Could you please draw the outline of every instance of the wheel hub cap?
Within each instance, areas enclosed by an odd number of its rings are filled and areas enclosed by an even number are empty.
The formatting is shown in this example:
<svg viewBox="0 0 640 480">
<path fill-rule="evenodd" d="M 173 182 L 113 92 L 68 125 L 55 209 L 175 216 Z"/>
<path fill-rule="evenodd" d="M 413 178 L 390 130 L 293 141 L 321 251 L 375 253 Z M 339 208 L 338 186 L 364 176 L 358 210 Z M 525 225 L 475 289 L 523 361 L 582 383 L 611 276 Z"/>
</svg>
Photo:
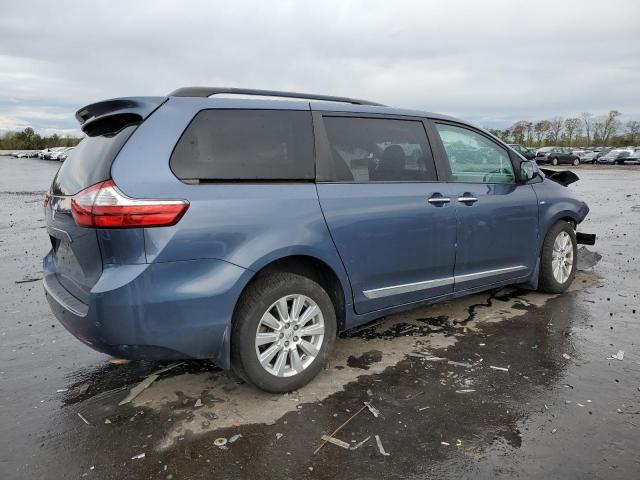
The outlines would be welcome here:
<svg viewBox="0 0 640 480">
<path fill-rule="evenodd" d="M 574 258 L 573 244 L 571 238 L 567 232 L 563 231 L 559 233 L 554 242 L 552 257 L 552 271 L 555 279 L 558 283 L 563 284 L 567 281 L 571 274 L 573 268 Z"/>
<path fill-rule="evenodd" d="M 311 298 L 298 294 L 284 296 L 272 304 L 262 316 L 256 332 L 255 344 L 256 354 L 261 365 L 266 371 L 275 376 L 282 377 L 287 377 L 295 375 L 306 369 L 315 359 L 320 351 L 324 337 L 324 321 L 322 313 L 318 305 Z"/>
</svg>

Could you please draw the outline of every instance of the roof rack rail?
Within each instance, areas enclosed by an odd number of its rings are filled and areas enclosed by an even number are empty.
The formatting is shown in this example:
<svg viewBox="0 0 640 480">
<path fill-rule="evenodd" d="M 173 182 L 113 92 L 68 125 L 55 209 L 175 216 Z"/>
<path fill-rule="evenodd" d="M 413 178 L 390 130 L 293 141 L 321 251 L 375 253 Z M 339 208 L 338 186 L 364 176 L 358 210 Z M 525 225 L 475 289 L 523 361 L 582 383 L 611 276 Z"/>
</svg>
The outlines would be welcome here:
<svg viewBox="0 0 640 480">
<path fill-rule="evenodd" d="M 185 87 L 172 91 L 168 96 L 181 97 L 208 97 L 214 95 L 225 94 L 249 95 L 293 98 L 328 101 L 354 104 L 359 105 L 386 106 L 382 104 L 370 101 L 344 97 L 322 95 L 280 91 L 250 89 L 219 87 Z"/>
</svg>

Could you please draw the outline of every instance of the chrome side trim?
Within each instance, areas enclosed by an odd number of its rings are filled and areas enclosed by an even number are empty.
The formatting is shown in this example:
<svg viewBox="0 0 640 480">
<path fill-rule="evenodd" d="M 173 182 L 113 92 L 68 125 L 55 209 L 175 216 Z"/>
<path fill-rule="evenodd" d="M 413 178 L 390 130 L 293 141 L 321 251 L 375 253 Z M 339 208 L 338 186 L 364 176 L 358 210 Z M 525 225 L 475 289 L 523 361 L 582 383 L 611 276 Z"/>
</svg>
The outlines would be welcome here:
<svg viewBox="0 0 640 480">
<path fill-rule="evenodd" d="M 456 283 L 469 281 L 487 277 L 497 275 L 515 272 L 529 269 L 527 267 L 522 265 L 516 266 L 473 273 L 463 275 L 455 276 L 455 281 Z"/>
<path fill-rule="evenodd" d="M 528 267 L 521 265 L 516 266 L 479 272 L 457 276 L 412 283 L 408 284 L 398 285 L 373 289 L 363 291 L 363 294 L 369 299 L 375 299 L 395 295 L 434 288 L 442 286 L 474 280 L 497 275 L 527 270 Z"/>
<path fill-rule="evenodd" d="M 449 285 L 454 283 L 454 277 L 449 277 L 447 278 L 437 279 L 426 281 L 400 285 L 386 287 L 362 291 L 363 293 L 368 299 L 374 299 L 394 295 L 406 293 L 433 288 L 441 286 Z"/>
</svg>

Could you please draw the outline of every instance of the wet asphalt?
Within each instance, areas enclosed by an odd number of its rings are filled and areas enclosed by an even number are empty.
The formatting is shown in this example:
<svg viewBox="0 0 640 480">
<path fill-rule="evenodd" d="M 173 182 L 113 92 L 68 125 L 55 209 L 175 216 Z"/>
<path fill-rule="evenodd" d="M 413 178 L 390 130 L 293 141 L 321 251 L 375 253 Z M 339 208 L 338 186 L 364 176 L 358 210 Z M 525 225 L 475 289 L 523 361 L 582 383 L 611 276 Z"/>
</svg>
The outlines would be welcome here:
<svg viewBox="0 0 640 480">
<path fill-rule="evenodd" d="M 42 198 L 59 164 L 53 162 L 0 156 L 0 479 L 118 478 L 188 479 L 221 478 L 582 478 L 631 479 L 640 477 L 640 266 L 640 167 L 574 167 L 581 181 L 569 187 L 589 203 L 592 211 L 579 230 L 599 235 L 596 245 L 580 252 L 580 271 L 570 292 L 556 297 L 509 288 L 394 315 L 342 335 L 329 367 L 310 386 L 287 395 L 265 395 L 205 361 L 187 361 L 167 371 L 132 403 L 118 406 L 131 387 L 169 362 L 134 362 L 123 365 L 109 364 L 109 357 L 89 350 L 64 330 L 49 311 L 40 285 L 41 259 L 50 246 L 43 223 Z M 322 443 L 321 436 L 332 432 L 356 414 L 334 437 L 352 446 L 349 450 L 330 443 L 313 453 Z M 381 413 L 376 417 L 362 405 L 366 400 Z M 624 350 L 622 360 L 610 356 Z M 377 446 L 376 434 L 386 454 Z"/>
</svg>

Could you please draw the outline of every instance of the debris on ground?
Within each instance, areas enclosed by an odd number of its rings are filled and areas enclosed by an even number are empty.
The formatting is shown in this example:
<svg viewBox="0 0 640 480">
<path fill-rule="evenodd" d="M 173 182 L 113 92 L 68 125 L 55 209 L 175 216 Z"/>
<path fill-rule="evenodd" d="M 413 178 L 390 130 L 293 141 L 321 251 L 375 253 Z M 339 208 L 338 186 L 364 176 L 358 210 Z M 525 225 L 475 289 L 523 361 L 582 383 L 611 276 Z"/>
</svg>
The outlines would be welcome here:
<svg viewBox="0 0 640 480">
<path fill-rule="evenodd" d="M 111 424 L 112 422 L 111 423 L 110 419 L 106 418 L 108 419 L 105 419 L 104 423 L 107 424 Z"/>
<path fill-rule="evenodd" d="M 169 365 L 158 370 L 148 376 L 136 386 L 132 388 L 126 398 L 120 402 L 119 401 L 119 406 L 129 403 L 152 384 L 156 380 L 158 379 L 161 374 L 165 372 L 183 364 L 182 362 Z"/>
<path fill-rule="evenodd" d="M 19 284 L 35 282 L 40 280 L 43 278 L 41 277 L 26 277 L 21 280 L 17 280 L 16 279 L 15 284 Z"/>
<path fill-rule="evenodd" d="M 203 404 L 200 398 L 198 398 L 195 403 L 194 406 L 194 408 L 202 407 Z"/>
<path fill-rule="evenodd" d="M 276 433 L 275 436 L 276 436 L 276 440 L 280 440 L 278 439 L 282 438 L 283 434 L 281 433 Z"/>
<path fill-rule="evenodd" d="M 431 361 L 443 361 L 448 359 L 445 359 L 447 358 L 428 355 L 417 352 L 411 352 L 413 353 L 408 353 L 407 356 L 424 359 L 424 360 Z"/>
<path fill-rule="evenodd" d="M 136 455 L 130 458 L 133 460 L 145 458 L 145 453 L 141 453 L 141 454 Z"/>
<path fill-rule="evenodd" d="M 57 388 L 56 393 L 63 393 L 68 391 L 68 388 L 64 388 L 62 389 L 58 389 Z"/>
<path fill-rule="evenodd" d="M 616 359 L 620 361 L 622 361 L 624 357 L 624 352 L 623 350 L 619 350 L 616 354 L 612 354 L 608 359 Z"/>
<path fill-rule="evenodd" d="M 387 452 L 386 452 L 383 446 L 379 435 L 376 434 L 375 437 L 379 452 L 381 454 L 384 456 L 388 456 L 391 454 Z"/>
<path fill-rule="evenodd" d="M 353 446 L 352 445 L 351 450 L 355 450 L 359 448 L 369 441 L 369 440 L 371 437 L 370 435 L 363 440 L 362 441 L 357 443 Z"/>
<path fill-rule="evenodd" d="M 467 393 L 471 393 L 477 391 L 474 389 L 463 389 L 459 390 L 456 390 L 456 393 L 461 394 Z"/>
<path fill-rule="evenodd" d="M 223 437 L 219 437 L 221 438 L 216 438 L 214 441 L 214 445 L 218 447 L 222 447 L 226 445 L 227 443 L 227 439 Z"/>
<path fill-rule="evenodd" d="M 441 445 L 446 446 L 450 446 L 450 443 L 442 441 L 441 440 Z"/>
<path fill-rule="evenodd" d="M 115 365 L 123 365 L 127 364 L 131 362 L 132 361 L 128 359 L 118 358 L 111 358 L 110 360 L 109 358 L 109 363 Z"/>
<path fill-rule="evenodd" d="M 570 360 L 571 358 L 571 356 L 566 353 L 563 353 L 562 357 L 567 360 Z"/>
<path fill-rule="evenodd" d="M 364 405 L 358 410 L 341 425 L 328 436 L 332 437 L 337 433 L 345 426 L 354 418 L 358 415 L 365 409 L 368 407 Z M 326 440 L 314 451 L 314 455 L 316 454 L 325 446 L 327 442 Z"/>
<path fill-rule="evenodd" d="M 179 366 L 183 365 L 184 362 L 180 362 L 178 363 L 174 363 L 160 369 L 152 373 L 158 375 L 159 375 L 175 368 Z"/>
<path fill-rule="evenodd" d="M 242 437 L 242 434 L 236 434 L 232 436 L 229 439 L 228 443 L 233 443 L 238 440 L 238 439 Z"/>
<path fill-rule="evenodd" d="M 364 404 L 373 415 L 376 419 L 377 418 L 380 416 L 380 411 L 369 402 L 364 402 Z"/>
<path fill-rule="evenodd" d="M 415 398 L 419 396 L 424 394 L 426 392 L 422 391 L 417 393 L 408 395 L 405 398 L 405 400 L 410 400 Z"/>
<path fill-rule="evenodd" d="M 151 385 L 159 376 L 158 374 L 152 374 L 147 377 L 141 382 L 131 389 L 129 393 L 126 398 L 119 402 L 118 405 L 121 406 L 130 402 Z"/>
<path fill-rule="evenodd" d="M 83 420 L 83 422 L 87 424 L 87 425 L 91 425 L 91 424 L 82 414 L 78 412 L 77 414 L 79 417 L 79 418 Z"/>
<path fill-rule="evenodd" d="M 346 442 L 330 436 L 324 435 L 323 434 L 320 438 L 326 442 L 331 443 L 342 448 L 347 449 L 351 449 L 350 444 Z"/>
<path fill-rule="evenodd" d="M 507 372 L 510 370 L 507 368 L 495 366 L 490 366 L 490 368 L 495 370 Z"/>
<path fill-rule="evenodd" d="M 590 268 L 596 265 L 602 258 L 602 257 L 599 253 L 590 251 L 590 250 L 583 246 L 581 246 L 577 252 L 577 263 L 578 269 L 583 270 Z"/>
<path fill-rule="evenodd" d="M 448 360 L 447 364 L 450 365 L 463 367 L 468 368 L 472 367 L 472 365 L 468 363 L 463 362 L 451 361 L 453 360 Z"/>
</svg>

